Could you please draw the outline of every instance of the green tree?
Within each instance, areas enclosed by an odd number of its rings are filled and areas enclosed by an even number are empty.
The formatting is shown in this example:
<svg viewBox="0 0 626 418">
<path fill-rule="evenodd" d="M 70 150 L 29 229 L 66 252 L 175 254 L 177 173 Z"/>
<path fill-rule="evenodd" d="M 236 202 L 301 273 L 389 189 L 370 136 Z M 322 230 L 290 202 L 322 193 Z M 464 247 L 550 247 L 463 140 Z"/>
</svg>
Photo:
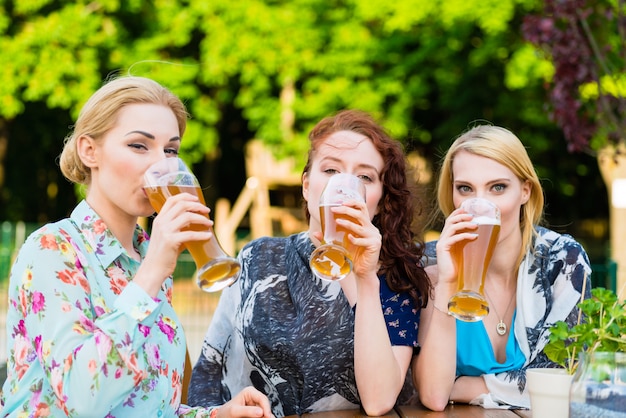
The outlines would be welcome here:
<svg viewBox="0 0 626 418">
<path fill-rule="evenodd" d="M 555 218 L 569 220 L 575 211 L 593 213 L 593 198 L 571 205 L 582 183 L 593 182 L 593 170 L 584 159 L 564 159 L 555 139 L 563 137 L 544 113 L 542 83 L 546 64 L 535 57 L 519 31 L 523 16 L 541 7 L 540 0 L 405 0 L 373 3 L 368 0 L 155 0 L 101 1 L 21 0 L 17 2 L 0 1 L 0 62 L 4 81 L 0 89 L 0 160 L 13 173 L 30 166 L 25 157 L 37 160 L 37 189 L 45 192 L 29 202 L 19 191 L 24 178 L 13 174 L 3 183 L 0 177 L 0 218 L 46 221 L 66 214 L 71 196 L 52 161 L 61 149 L 61 140 L 81 104 L 109 75 L 119 72 L 153 77 L 170 87 L 186 101 L 192 116 L 182 151 L 209 187 L 209 205 L 222 195 L 234 199 L 245 181 L 242 160 L 244 143 L 255 136 L 268 143 L 278 156 L 293 155 L 303 158 L 307 131 L 321 118 L 342 108 L 353 107 L 372 112 L 410 150 L 418 150 L 434 165 L 451 140 L 474 121 L 485 120 L 508 127 L 519 134 L 529 148 L 542 178 L 553 180 L 546 185 Z M 29 153 L 17 156 L 17 143 L 28 144 Z"/>
<path fill-rule="evenodd" d="M 626 191 L 626 5 L 623 0 L 573 0 L 565 2 L 552 0 L 545 0 L 540 14 L 528 16 L 524 26 L 524 33 L 530 41 L 537 45 L 554 66 L 554 77 L 549 78 L 548 97 L 552 118 L 564 132 L 569 148 L 572 152 L 585 152 L 595 156 L 607 187 L 610 205 L 611 225 L 611 254 L 618 264 L 618 289 L 626 285 L 626 245 L 622 238 L 626 233 L 626 204 L 622 201 Z"/>
</svg>

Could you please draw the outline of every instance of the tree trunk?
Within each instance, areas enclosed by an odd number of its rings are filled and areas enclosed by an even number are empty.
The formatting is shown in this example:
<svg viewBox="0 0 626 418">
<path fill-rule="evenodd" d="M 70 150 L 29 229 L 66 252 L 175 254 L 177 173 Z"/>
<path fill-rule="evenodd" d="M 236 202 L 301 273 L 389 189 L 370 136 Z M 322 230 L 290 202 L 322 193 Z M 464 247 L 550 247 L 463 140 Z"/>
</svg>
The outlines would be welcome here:
<svg viewBox="0 0 626 418">
<path fill-rule="evenodd" d="M 615 146 L 607 146 L 600 150 L 598 157 L 598 161 L 599 167 L 608 191 L 610 213 L 610 258 L 617 263 L 617 292 L 623 300 L 626 296 L 626 246 L 626 145 L 622 143 Z"/>
</svg>

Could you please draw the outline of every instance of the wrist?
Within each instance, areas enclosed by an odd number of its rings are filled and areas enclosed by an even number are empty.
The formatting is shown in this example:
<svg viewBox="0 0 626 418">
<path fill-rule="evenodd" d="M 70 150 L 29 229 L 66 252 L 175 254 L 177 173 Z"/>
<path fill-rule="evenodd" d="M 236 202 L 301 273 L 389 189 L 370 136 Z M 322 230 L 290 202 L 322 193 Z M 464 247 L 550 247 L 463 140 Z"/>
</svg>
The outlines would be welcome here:
<svg viewBox="0 0 626 418">
<path fill-rule="evenodd" d="M 448 316 L 452 316 L 448 310 L 447 306 L 444 308 L 442 308 L 438 307 L 435 301 L 433 301 L 433 309 L 437 311 Z"/>
<path fill-rule="evenodd" d="M 458 291 L 458 286 L 457 282 L 447 282 L 443 283 L 440 281 L 434 285 L 433 290 L 433 298 L 436 300 L 443 301 L 447 304 L 448 300 Z"/>
</svg>

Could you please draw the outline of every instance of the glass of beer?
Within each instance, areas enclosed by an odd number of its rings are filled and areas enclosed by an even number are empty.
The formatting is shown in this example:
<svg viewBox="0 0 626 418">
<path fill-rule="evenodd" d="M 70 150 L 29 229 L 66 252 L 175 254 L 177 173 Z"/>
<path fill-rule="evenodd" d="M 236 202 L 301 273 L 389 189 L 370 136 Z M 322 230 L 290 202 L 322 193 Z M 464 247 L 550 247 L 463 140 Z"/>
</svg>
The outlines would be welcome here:
<svg viewBox="0 0 626 418">
<path fill-rule="evenodd" d="M 330 208 L 339 206 L 348 201 L 355 201 L 365 202 L 365 185 L 358 177 L 345 173 L 339 173 L 331 176 L 320 197 L 319 207 L 323 239 L 322 245 L 315 249 L 310 258 L 310 266 L 314 274 L 321 279 L 331 281 L 344 279 L 352 270 L 353 264 L 352 256 L 355 250 L 348 238 L 348 231 L 335 223 L 338 218 L 347 219 L 357 222 L 353 218 L 340 214 L 334 214 Z"/>
<path fill-rule="evenodd" d="M 199 183 L 194 175 L 179 157 L 170 157 L 162 160 L 149 167 L 144 176 L 144 189 L 153 208 L 159 213 L 167 198 L 176 194 L 185 192 L 197 196 L 201 203 L 206 204 Z M 191 255 L 196 265 L 196 273 L 195 277 L 198 285 L 204 292 L 213 292 L 221 290 L 237 280 L 240 270 L 239 262 L 225 253 L 214 234 L 211 239 L 203 241 L 191 241 L 184 244 Z M 187 229 L 199 231 L 203 226 L 191 224 Z M 210 228 L 212 233 L 214 228 Z"/>
<path fill-rule="evenodd" d="M 478 321 L 489 313 L 489 305 L 484 294 L 484 283 L 486 274 L 500 231 L 500 211 L 498 207 L 488 200 L 481 198 L 471 198 L 462 202 L 461 207 L 465 212 L 473 215 L 472 222 L 478 224 L 478 230 L 460 231 L 465 232 L 477 233 L 478 237 L 474 240 L 466 240 L 453 245 L 452 254 L 458 270 L 458 291 L 449 299 L 448 308 L 450 314 L 463 321 Z"/>
</svg>

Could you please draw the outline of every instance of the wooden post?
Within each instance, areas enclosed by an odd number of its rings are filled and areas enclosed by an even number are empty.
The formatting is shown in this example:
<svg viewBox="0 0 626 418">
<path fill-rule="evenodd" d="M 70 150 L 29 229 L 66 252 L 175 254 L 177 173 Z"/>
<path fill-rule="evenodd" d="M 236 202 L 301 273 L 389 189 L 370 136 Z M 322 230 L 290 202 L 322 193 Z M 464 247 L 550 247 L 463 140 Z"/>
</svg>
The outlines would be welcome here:
<svg viewBox="0 0 626 418">
<path fill-rule="evenodd" d="M 608 191 L 610 208 L 610 221 L 611 257 L 617 264 L 617 286 L 616 290 L 622 301 L 626 296 L 626 188 L 623 186 L 626 181 L 626 145 L 622 144 L 615 146 L 608 146 L 601 150 L 598 155 L 598 163 Z"/>
</svg>

